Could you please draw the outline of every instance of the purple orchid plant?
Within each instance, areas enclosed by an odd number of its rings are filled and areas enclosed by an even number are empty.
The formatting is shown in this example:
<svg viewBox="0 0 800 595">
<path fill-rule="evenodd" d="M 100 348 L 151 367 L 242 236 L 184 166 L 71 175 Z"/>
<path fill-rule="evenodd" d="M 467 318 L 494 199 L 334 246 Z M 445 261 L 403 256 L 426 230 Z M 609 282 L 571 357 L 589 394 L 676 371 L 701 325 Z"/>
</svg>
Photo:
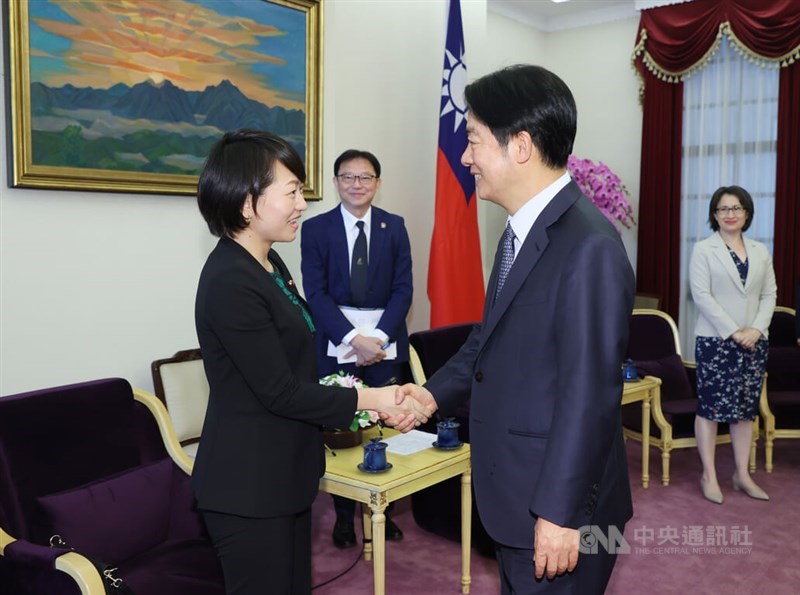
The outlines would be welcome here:
<svg viewBox="0 0 800 595">
<path fill-rule="evenodd" d="M 581 159 L 571 155 L 568 159 L 567 167 L 570 174 L 582 191 L 614 225 L 620 233 L 621 227 L 630 228 L 636 223 L 632 215 L 633 210 L 629 200 L 630 195 L 618 176 L 610 170 L 608 166 L 601 162 L 596 163 L 588 159 Z"/>
</svg>

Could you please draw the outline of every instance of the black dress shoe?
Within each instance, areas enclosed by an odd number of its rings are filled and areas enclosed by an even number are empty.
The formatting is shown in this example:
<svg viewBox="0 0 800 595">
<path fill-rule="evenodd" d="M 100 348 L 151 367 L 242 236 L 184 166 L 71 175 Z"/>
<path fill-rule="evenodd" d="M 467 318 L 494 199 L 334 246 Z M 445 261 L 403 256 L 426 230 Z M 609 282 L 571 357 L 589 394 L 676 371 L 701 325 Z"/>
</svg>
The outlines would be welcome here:
<svg viewBox="0 0 800 595">
<path fill-rule="evenodd" d="M 385 532 L 385 539 L 388 541 L 398 541 L 403 539 L 403 533 L 401 529 L 386 515 Z"/>
<path fill-rule="evenodd" d="M 357 543 L 353 522 L 337 521 L 335 524 L 332 535 L 334 546 L 340 549 L 344 549 L 354 547 Z"/>
</svg>

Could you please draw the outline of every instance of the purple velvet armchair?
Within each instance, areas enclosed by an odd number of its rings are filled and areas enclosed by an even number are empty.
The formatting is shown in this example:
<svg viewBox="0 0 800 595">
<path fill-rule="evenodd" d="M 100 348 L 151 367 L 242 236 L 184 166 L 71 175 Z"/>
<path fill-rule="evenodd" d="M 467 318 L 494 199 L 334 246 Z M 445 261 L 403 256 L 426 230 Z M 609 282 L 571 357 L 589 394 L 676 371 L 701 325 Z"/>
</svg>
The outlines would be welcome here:
<svg viewBox="0 0 800 595">
<path fill-rule="evenodd" d="M 673 319 L 666 312 L 650 309 L 634 309 L 631 318 L 627 358 L 634 360 L 640 376 L 650 375 L 661 379 L 660 395 L 651 403 L 651 413 L 655 425 L 651 426 L 650 445 L 660 448 L 662 457 L 662 485 L 669 486 L 671 450 L 679 448 L 695 448 L 694 421 L 697 405 L 695 364 L 682 359 L 678 330 Z M 622 406 L 623 431 L 626 437 L 642 442 L 641 417 L 641 402 Z M 727 424 L 720 424 L 717 443 L 730 443 L 730 436 Z M 755 432 L 750 455 L 750 470 L 755 471 L 755 457 L 758 432 Z"/>
<path fill-rule="evenodd" d="M 760 403 L 760 414 L 764 418 L 765 438 L 766 472 L 773 471 L 773 441 L 778 438 L 800 438 L 800 347 L 796 342 L 796 311 L 786 307 L 776 307 L 769 329 L 769 348 L 767 366 L 766 390 L 762 395 Z"/>
<path fill-rule="evenodd" d="M 454 541 L 461 541 L 460 492 L 460 478 L 456 477 L 442 482 L 413 494 L 411 498 L 413 515 L 417 524 L 425 530 Z M 456 353 L 466 340 L 473 328 L 474 324 L 458 324 L 413 333 L 408 337 L 411 346 L 410 365 L 415 384 L 422 384 L 442 366 Z M 480 553 L 488 557 L 495 557 L 494 543 L 487 533 L 476 511 L 473 506 L 472 531 L 472 543 Z M 460 441 L 469 442 L 469 401 L 453 412 L 449 412 L 460 424 L 458 432 Z M 435 417 L 419 429 L 435 434 L 437 429 L 435 424 L 438 420 Z"/>
<path fill-rule="evenodd" d="M 27 595 L 104 594 L 103 579 L 86 557 L 102 561 L 116 568 L 114 576 L 123 580 L 136 595 L 223 595 L 224 587 L 221 570 L 196 508 L 188 477 L 192 464 L 180 448 L 162 402 L 149 393 L 133 388 L 123 379 L 104 379 L 0 398 L 0 593 Z M 52 535 L 59 535 L 74 552 L 49 548 Z"/>
</svg>

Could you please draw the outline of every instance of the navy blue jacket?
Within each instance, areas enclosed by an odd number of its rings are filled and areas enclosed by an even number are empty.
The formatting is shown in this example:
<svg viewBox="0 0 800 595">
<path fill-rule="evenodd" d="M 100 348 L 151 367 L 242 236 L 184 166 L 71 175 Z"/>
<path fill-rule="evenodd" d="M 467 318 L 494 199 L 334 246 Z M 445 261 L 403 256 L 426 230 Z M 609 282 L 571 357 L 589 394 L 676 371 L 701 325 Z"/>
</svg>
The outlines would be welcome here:
<svg viewBox="0 0 800 595">
<path fill-rule="evenodd" d="M 350 268 L 347 240 L 340 205 L 333 209 L 303 222 L 301 237 L 301 266 L 305 296 L 311 308 L 317 329 L 316 335 L 318 360 L 323 374 L 335 372 L 335 369 L 325 370 L 325 363 L 330 359 L 332 368 L 336 368 L 335 359 L 327 356 L 328 340 L 337 345 L 354 328 L 339 309 L 339 305 L 350 305 Z M 406 319 L 411 303 L 413 290 L 412 267 L 409 238 L 402 218 L 372 205 L 369 247 L 368 292 L 364 308 L 381 308 L 385 310 L 377 326 L 389 336 L 391 342 L 397 341 L 397 362 L 408 361 L 408 338 Z"/>
<path fill-rule="evenodd" d="M 565 527 L 623 525 L 633 515 L 621 423 L 622 365 L 627 346 L 629 323 L 634 297 L 634 276 L 618 232 L 572 181 L 558 193 L 539 216 L 522 245 L 496 303 L 492 305 L 501 253 L 499 249 L 489 283 L 484 317 L 459 352 L 426 383 L 445 414 L 471 395 L 470 428 L 474 487 L 479 514 L 490 536 L 504 546 L 532 549 L 535 522 L 538 516 Z"/>
</svg>

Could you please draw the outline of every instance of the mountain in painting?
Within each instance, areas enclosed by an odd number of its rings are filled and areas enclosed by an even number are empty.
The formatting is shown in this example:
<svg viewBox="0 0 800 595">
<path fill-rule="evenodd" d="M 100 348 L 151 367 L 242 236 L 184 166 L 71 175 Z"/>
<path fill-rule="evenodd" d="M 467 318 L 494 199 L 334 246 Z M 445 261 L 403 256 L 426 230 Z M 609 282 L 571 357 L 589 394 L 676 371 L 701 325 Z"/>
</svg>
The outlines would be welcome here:
<svg viewBox="0 0 800 595">
<path fill-rule="evenodd" d="M 190 101 L 185 92 L 168 81 L 164 81 L 159 86 L 148 81 L 134 85 L 129 90 L 114 101 L 111 107 L 112 114 L 123 117 L 135 119 L 142 118 L 174 123 L 181 122 L 196 124 L 196 122 Z"/>
<path fill-rule="evenodd" d="M 166 173 L 197 174 L 210 146 L 225 131 L 241 128 L 253 128 L 267 130 L 285 137 L 301 154 L 305 154 L 305 115 L 302 111 L 267 105 L 249 98 L 230 81 L 224 80 L 218 85 L 206 87 L 203 91 L 186 91 L 167 81 L 156 83 L 149 81 L 130 86 L 119 83 L 107 89 L 79 88 L 69 84 L 56 88 L 40 83 L 31 83 L 31 105 L 34 142 L 34 162 L 43 165 L 139 170 Z"/>
<path fill-rule="evenodd" d="M 266 129 L 276 134 L 290 136 L 304 133 L 305 120 L 303 113 L 298 110 L 288 110 L 278 107 L 271 108 L 259 102 L 249 99 L 234 85 L 227 79 L 216 86 L 210 86 L 196 95 L 195 113 L 205 115 L 204 123 L 212 125 L 224 130 L 229 130 L 242 127 Z"/>
</svg>

